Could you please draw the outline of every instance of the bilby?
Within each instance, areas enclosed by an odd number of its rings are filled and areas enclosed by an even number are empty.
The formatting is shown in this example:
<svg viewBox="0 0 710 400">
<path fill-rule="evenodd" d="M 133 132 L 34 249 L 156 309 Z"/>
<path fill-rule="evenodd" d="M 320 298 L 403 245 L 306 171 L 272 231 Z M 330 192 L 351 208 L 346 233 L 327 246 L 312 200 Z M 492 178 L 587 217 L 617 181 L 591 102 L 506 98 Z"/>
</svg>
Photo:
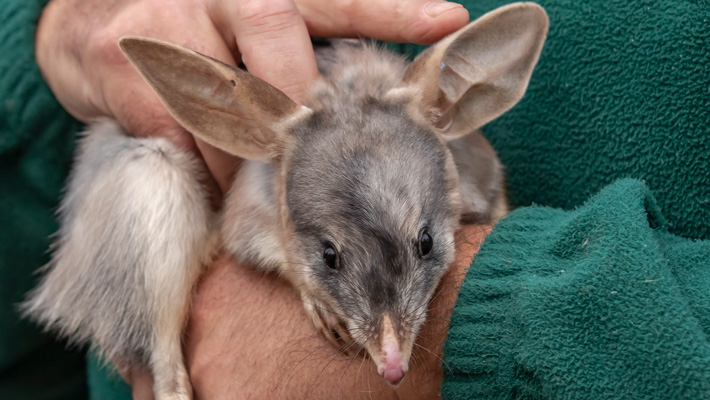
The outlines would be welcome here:
<svg viewBox="0 0 710 400">
<path fill-rule="evenodd" d="M 193 286 L 220 243 L 239 260 L 279 274 L 297 287 L 314 324 L 330 339 L 348 336 L 371 356 L 381 376 L 396 386 L 407 372 L 412 349 L 437 284 L 454 257 L 454 233 L 461 221 L 492 222 L 506 214 L 502 168 L 495 153 L 477 129 L 511 108 L 523 96 L 545 40 L 548 22 L 544 9 L 532 3 L 517 3 L 494 10 L 431 47 L 408 65 L 402 58 L 361 42 L 338 41 L 315 52 L 322 78 L 313 86 L 308 102 L 299 106 L 280 91 L 248 73 L 186 49 L 157 40 L 135 37 L 122 38 L 119 46 L 153 88 L 173 117 L 195 136 L 244 159 L 220 216 L 213 216 L 199 182 L 201 172 L 193 158 L 162 139 L 128 138 L 113 121 L 95 123 L 83 139 L 61 208 L 61 227 L 53 256 L 41 282 L 23 305 L 24 313 L 74 342 L 95 346 L 121 370 L 136 364 L 147 364 L 153 372 L 156 399 L 190 399 L 192 393 L 181 350 L 181 338 Z"/>
</svg>

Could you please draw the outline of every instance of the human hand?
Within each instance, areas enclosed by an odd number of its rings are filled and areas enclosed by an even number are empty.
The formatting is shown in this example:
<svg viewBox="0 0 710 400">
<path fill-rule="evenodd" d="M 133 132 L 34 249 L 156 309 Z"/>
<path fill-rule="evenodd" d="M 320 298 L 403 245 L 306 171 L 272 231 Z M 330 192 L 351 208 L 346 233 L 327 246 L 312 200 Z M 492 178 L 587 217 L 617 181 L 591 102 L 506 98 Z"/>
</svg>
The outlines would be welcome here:
<svg viewBox="0 0 710 400">
<path fill-rule="evenodd" d="M 167 112 L 149 87 L 131 66 L 117 47 L 118 38 L 125 35 L 142 35 L 164 40 L 192 49 L 232 65 L 240 58 L 250 71 L 283 91 L 297 101 L 303 99 L 309 85 L 318 75 L 309 36 L 366 36 L 384 40 L 430 43 L 468 23 L 468 12 L 458 4 L 424 0 L 335 1 L 321 0 L 213 0 L 142 0 L 120 1 L 76 0 L 53 0 L 47 6 L 38 26 L 36 45 L 37 60 L 43 75 L 60 102 L 72 115 L 85 122 L 100 115 L 116 118 L 131 134 L 138 136 L 160 136 L 168 138 L 180 147 L 194 152 L 202 157 L 222 193 L 228 189 L 238 160 L 193 137 L 181 128 Z"/>
<path fill-rule="evenodd" d="M 443 376 L 442 351 L 448 328 L 448 321 L 457 298 L 457 293 L 472 259 L 490 229 L 482 226 L 469 226 L 461 229 L 456 236 L 457 253 L 456 260 L 442 280 L 430 305 L 426 322 L 422 327 L 413 353 L 411 369 L 399 387 L 393 389 L 378 374 L 373 362 L 364 358 L 342 354 L 314 330 L 309 318 L 305 313 L 296 291 L 278 278 L 265 275 L 251 268 L 234 264 L 228 257 L 222 257 L 199 287 L 194 300 L 187 332 L 185 350 L 189 372 L 196 397 L 205 399 L 251 398 L 320 399 L 343 398 L 387 399 L 391 398 L 424 399 L 437 398 Z M 140 399 L 150 399 L 150 386 L 145 386 L 143 392 L 147 397 L 134 397 Z"/>
<path fill-rule="evenodd" d="M 38 27 L 36 42 L 37 60 L 42 72 L 58 99 L 72 115 L 84 121 L 100 116 L 109 116 L 118 120 L 128 131 L 137 136 L 162 136 L 202 157 L 223 194 L 228 189 L 238 160 L 194 138 L 180 127 L 167 112 L 152 91 L 120 52 L 117 43 L 119 37 L 130 34 L 158 38 L 190 48 L 232 65 L 240 58 L 253 73 L 268 81 L 298 101 L 302 99 L 309 84 L 317 75 L 308 33 L 320 36 L 365 36 L 394 41 L 432 42 L 468 23 L 468 13 L 459 5 L 421 0 L 414 0 L 404 6 L 405 0 L 389 0 L 369 3 L 352 1 L 333 4 L 320 0 L 300 0 L 295 4 L 288 0 L 231 1 L 223 0 L 188 0 L 167 2 L 162 0 L 137 0 L 121 2 L 108 2 L 85 0 L 53 0 L 46 8 Z M 133 385 L 135 398 L 152 398 L 150 373 L 145 368 L 122 372 L 125 379 Z"/>
</svg>

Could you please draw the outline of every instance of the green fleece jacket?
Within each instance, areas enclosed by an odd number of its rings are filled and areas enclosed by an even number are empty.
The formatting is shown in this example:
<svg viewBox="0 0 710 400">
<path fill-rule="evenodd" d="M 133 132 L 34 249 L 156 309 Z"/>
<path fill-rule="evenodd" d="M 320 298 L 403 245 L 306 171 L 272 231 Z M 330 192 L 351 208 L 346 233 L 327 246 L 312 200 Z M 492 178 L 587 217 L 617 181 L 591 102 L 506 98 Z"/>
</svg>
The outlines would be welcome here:
<svg viewBox="0 0 710 400">
<path fill-rule="evenodd" d="M 516 210 L 491 232 L 468 273 L 452 318 L 449 335 L 445 346 L 444 369 L 446 378 L 441 392 L 446 399 L 710 399 L 710 241 L 696 241 L 675 236 L 667 231 L 668 224 L 657 202 L 642 181 L 627 179 L 612 184 L 577 210 L 565 211 L 544 207 L 527 207 Z"/>
<path fill-rule="evenodd" d="M 710 243 L 710 206 L 710 49 L 710 1 L 546 0 L 540 2 L 550 15 L 550 35 L 525 98 L 514 109 L 484 129 L 507 168 L 508 194 L 517 209 L 493 230 L 470 269 L 454 312 L 445 348 L 443 398 L 570 399 L 631 398 L 710 399 Z M 54 213 L 70 163 L 79 124 L 62 110 L 39 75 L 32 50 L 35 22 L 46 0 L 4 0 L 0 5 L 0 291 L 0 399 L 128 399 L 128 389 L 117 377 L 98 368 L 94 358 L 88 362 L 88 385 L 81 352 L 69 351 L 17 316 L 14 306 L 36 280 L 32 272 L 47 261 L 48 236 L 57 229 Z M 473 18 L 506 2 L 490 0 L 465 1 Z M 421 48 L 394 44 L 399 51 L 415 53 Z"/>
</svg>

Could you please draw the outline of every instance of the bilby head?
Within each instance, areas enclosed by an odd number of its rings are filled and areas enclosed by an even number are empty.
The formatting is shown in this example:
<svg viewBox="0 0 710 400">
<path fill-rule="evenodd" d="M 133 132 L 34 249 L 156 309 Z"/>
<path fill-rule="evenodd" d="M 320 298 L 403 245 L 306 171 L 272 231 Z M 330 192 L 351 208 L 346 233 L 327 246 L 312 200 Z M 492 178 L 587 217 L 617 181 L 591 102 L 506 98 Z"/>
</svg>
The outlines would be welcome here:
<svg viewBox="0 0 710 400">
<path fill-rule="evenodd" d="M 430 130 L 411 120 L 404 103 L 363 99 L 363 104 L 356 104 L 352 111 L 342 111 L 335 115 L 316 112 L 292 131 L 294 150 L 286 157 L 285 196 L 294 238 L 287 252 L 291 264 L 308 266 L 301 278 L 313 297 L 342 319 L 357 346 L 362 346 L 376 363 L 379 371 L 390 383 L 398 383 L 406 372 L 415 337 L 426 315 L 428 301 L 454 255 L 453 234 L 458 225 L 459 211 L 456 171 L 444 142 Z"/>
<path fill-rule="evenodd" d="M 129 37 L 121 39 L 122 49 L 153 88 L 176 120 L 186 129 L 207 142 L 242 158 L 275 165 L 273 200 L 278 211 L 279 235 L 289 270 L 282 272 L 312 299 L 343 322 L 358 347 L 365 348 L 388 383 L 398 384 L 407 372 L 412 349 L 439 281 L 454 257 L 454 233 L 458 226 L 461 209 L 458 173 L 447 143 L 471 132 L 508 110 L 522 97 L 544 42 L 548 24 L 545 12 L 534 3 L 517 3 L 492 11 L 433 46 L 408 65 L 396 61 L 380 64 L 367 56 L 315 84 L 312 97 L 306 105 L 298 105 L 280 91 L 248 73 L 186 49 L 152 39 Z M 377 80 L 378 68 L 394 68 Z"/>
</svg>

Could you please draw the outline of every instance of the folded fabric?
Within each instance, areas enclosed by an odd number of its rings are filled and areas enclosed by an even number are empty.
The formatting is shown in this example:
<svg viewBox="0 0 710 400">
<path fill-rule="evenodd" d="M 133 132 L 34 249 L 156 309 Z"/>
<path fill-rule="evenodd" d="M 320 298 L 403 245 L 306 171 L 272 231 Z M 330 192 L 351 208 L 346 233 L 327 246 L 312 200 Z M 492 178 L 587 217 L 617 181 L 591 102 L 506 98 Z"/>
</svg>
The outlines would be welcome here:
<svg viewBox="0 0 710 400">
<path fill-rule="evenodd" d="M 565 211 L 542 207 L 528 207 L 513 212 L 492 231 L 469 270 L 453 315 L 445 351 L 443 397 L 447 399 L 710 399 L 710 256 L 710 241 L 695 241 L 674 236 L 666 231 L 667 224 L 653 196 L 641 181 L 626 179 L 609 186 L 576 211 Z"/>
</svg>

